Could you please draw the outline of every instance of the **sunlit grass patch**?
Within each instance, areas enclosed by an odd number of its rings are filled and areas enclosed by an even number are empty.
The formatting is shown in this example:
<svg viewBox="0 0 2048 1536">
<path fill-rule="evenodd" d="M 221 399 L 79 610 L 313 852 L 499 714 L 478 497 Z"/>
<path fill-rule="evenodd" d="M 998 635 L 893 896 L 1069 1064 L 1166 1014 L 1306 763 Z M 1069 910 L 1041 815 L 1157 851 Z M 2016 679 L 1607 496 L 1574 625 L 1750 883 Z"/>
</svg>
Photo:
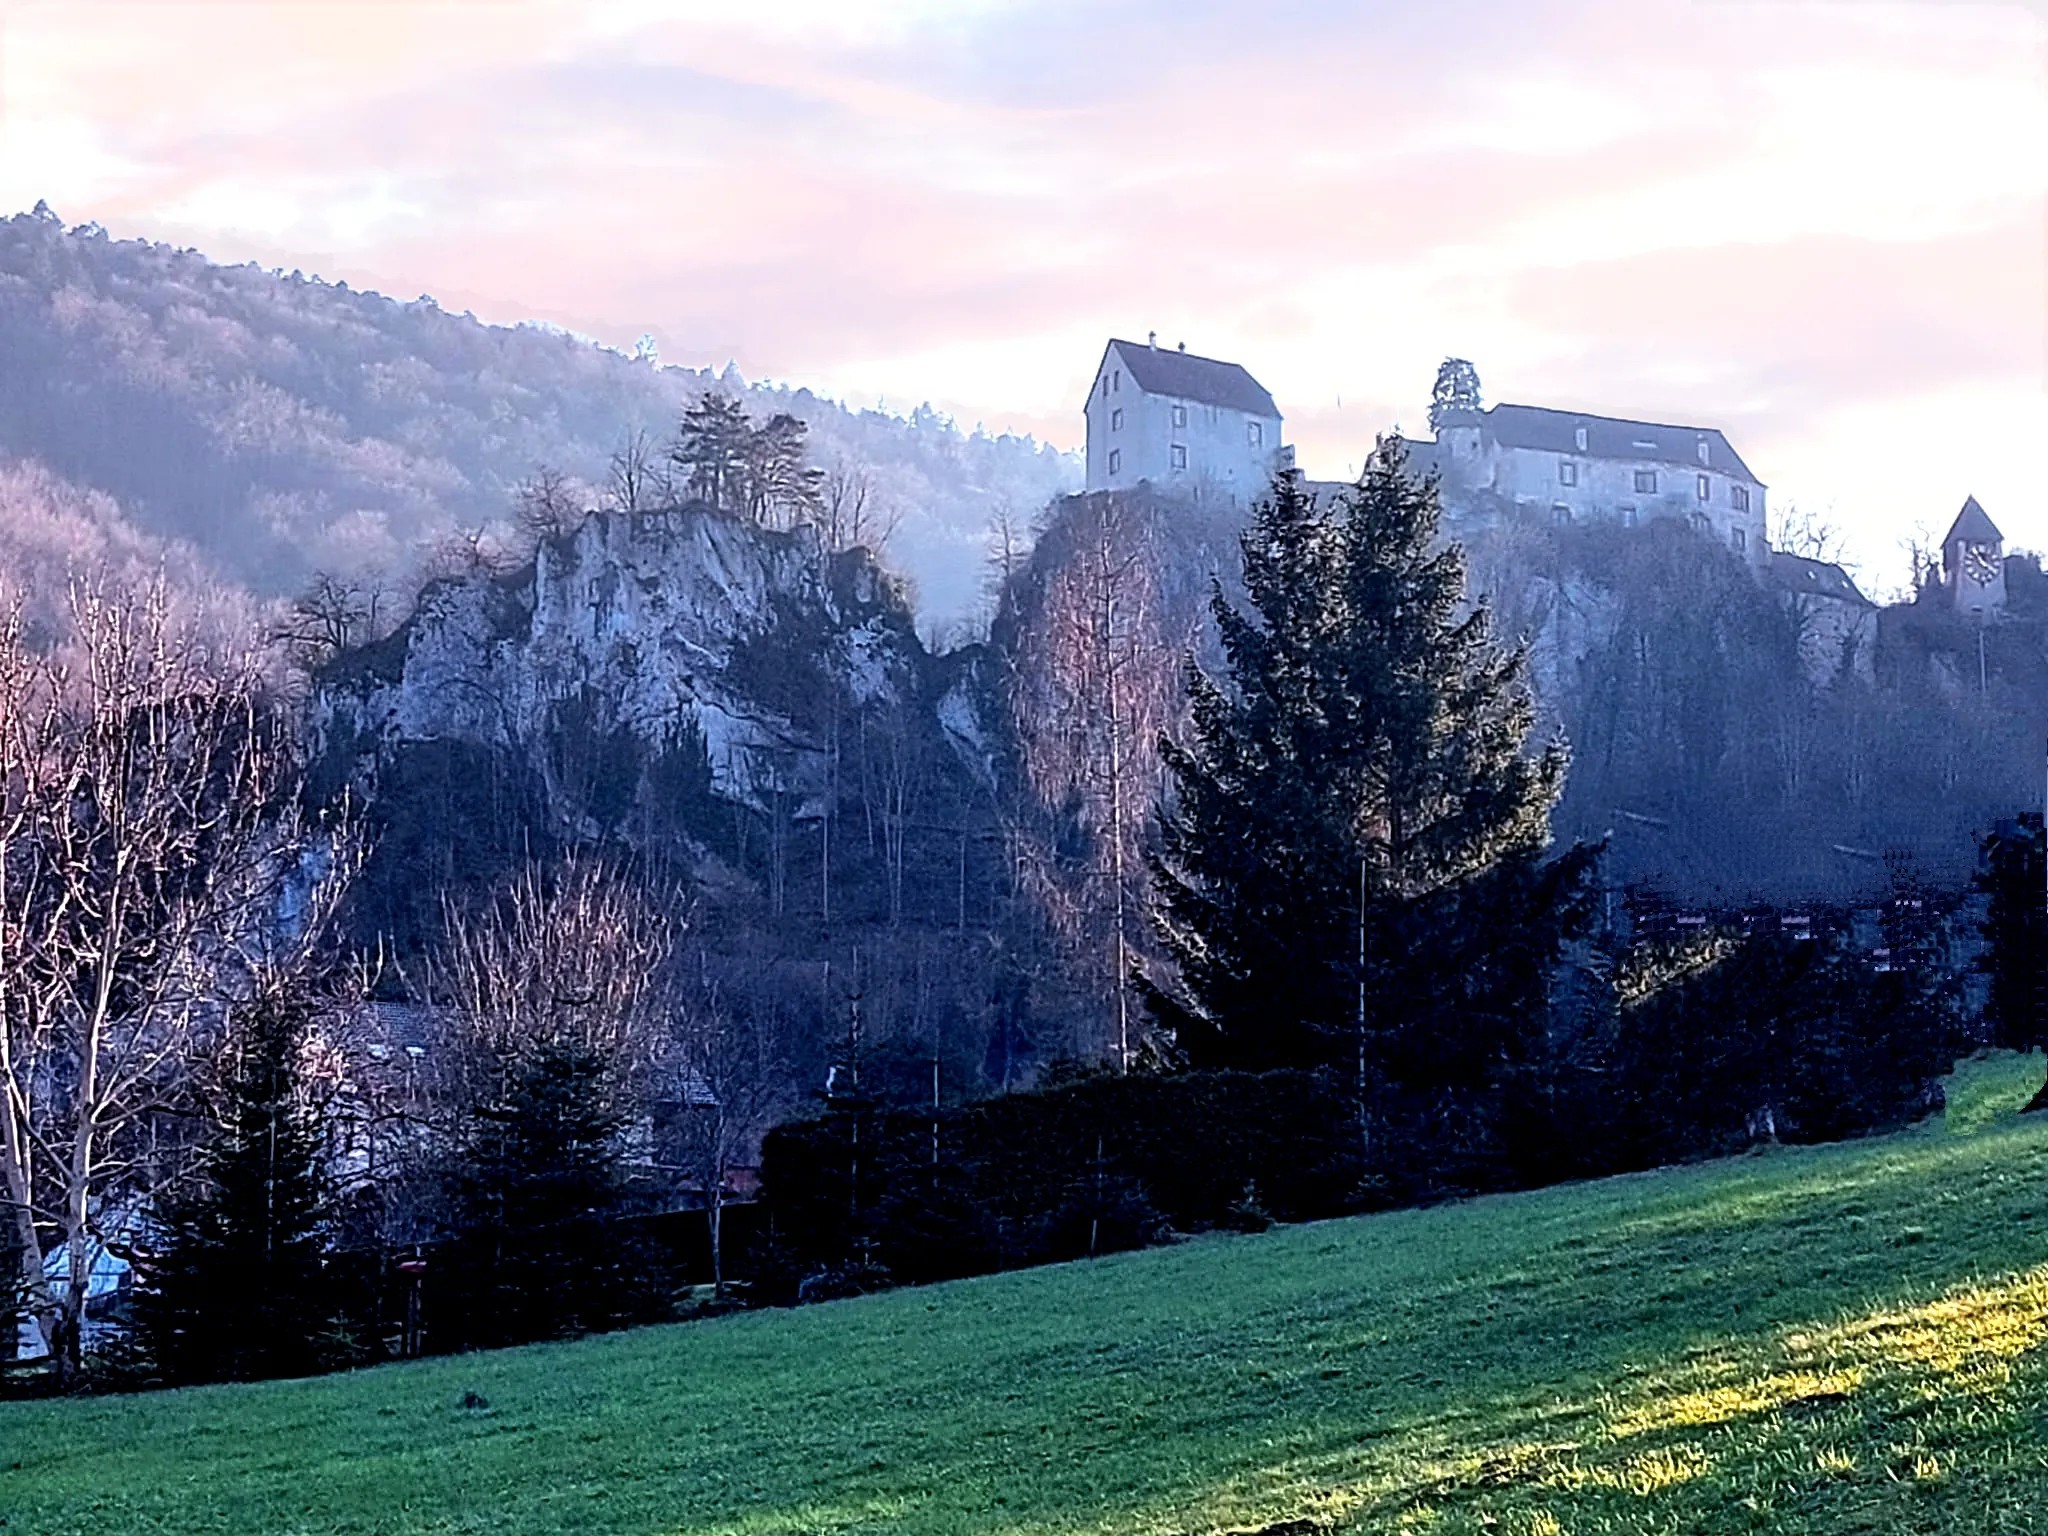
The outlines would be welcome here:
<svg viewBox="0 0 2048 1536">
<path fill-rule="evenodd" d="M 1951 1134 L 1969 1135 L 1995 1122 L 2016 1116 L 2048 1080 L 2048 1057 L 2039 1052 L 2024 1054 L 2004 1050 L 1983 1052 L 1961 1061 L 1944 1081 L 1945 1102 L 1944 1125 Z"/>
</svg>

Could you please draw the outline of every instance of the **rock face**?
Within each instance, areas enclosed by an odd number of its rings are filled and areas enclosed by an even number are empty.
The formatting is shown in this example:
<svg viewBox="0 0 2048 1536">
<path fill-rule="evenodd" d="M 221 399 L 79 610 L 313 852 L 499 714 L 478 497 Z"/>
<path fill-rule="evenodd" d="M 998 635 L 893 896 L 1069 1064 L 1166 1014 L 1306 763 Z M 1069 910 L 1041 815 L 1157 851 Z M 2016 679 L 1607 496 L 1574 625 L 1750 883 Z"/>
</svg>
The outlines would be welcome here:
<svg viewBox="0 0 2048 1536">
<path fill-rule="evenodd" d="M 627 732 L 652 748 L 691 730 L 701 735 L 715 789 L 745 798 L 757 777 L 745 765 L 762 755 L 803 757 L 821 750 L 807 719 L 823 701 L 803 684 L 827 682 L 855 709 L 914 704 L 931 665 L 889 580 L 862 551 L 828 557 L 810 535 L 768 533 L 698 507 L 660 514 L 594 515 L 567 539 L 543 542 L 532 565 L 507 577 L 443 581 L 427 589 L 415 615 L 386 641 L 342 660 L 321 679 L 314 720 L 322 746 L 364 755 L 419 741 L 456 739 L 515 752 L 531 748 L 550 723 L 594 704 L 605 730 Z"/>
<path fill-rule="evenodd" d="M 875 810 L 891 765 L 902 780 L 914 767 L 921 804 L 964 798 L 994 771 L 988 709 L 972 658 L 935 660 L 921 647 L 902 591 L 865 551 L 827 553 L 812 534 L 771 532 L 698 506 L 656 513 L 591 515 L 573 535 L 542 542 L 531 565 L 508 575 L 445 580 L 426 589 L 412 618 L 385 640 L 335 659 L 318 677 L 312 712 L 317 783 L 330 793 L 346 785 L 373 808 L 386 897 L 400 900 L 403 885 L 483 879 L 527 848 L 597 841 L 674 855 L 692 871 L 783 870 L 803 839 L 833 817 Z"/>
</svg>

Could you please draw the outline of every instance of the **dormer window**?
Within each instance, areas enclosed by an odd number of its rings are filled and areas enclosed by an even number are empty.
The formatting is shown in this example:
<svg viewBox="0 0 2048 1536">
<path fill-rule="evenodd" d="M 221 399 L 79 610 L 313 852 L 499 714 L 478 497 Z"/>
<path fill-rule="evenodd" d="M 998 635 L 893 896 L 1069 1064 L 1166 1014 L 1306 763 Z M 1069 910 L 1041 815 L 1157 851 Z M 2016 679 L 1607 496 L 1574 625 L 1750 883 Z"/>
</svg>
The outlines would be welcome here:
<svg viewBox="0 0 2048 1536">
<path fill-rule="evenodd" d="M 1701 438 L 1697 444 L 1697 456 L 1700 464 L 1707 466 L 1710 462 L 1710 445 L 1707 439 Z"/>
<path fill-rule="evenodd" d="M 1575 445 L 1578 451 L 1586 452 L 1588 444 L 1588 436 L 1587 427 L 1580 426 L 1575 429 Z"/>
</svg>

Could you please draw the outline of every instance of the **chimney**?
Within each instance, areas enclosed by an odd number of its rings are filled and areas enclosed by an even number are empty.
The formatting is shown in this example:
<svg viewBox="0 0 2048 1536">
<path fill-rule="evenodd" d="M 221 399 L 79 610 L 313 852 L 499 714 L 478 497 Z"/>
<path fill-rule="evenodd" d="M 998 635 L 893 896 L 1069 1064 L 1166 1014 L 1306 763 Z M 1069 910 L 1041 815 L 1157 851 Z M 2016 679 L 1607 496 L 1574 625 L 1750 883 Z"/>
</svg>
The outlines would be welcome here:
<svg viewBox="0 0 2048 1536">
<path fill-rule="evenodd" d="M 1186 345 L 1184 341 L 1181 341 L 1178 345 L 1178 351 L 1184 354 L 1186 351 Z"/>
<path fill-rule="evenodd" d="M 1152 350 L 1157 350 L 1157 334 L 1155 330 L 1148 332 L 1148 347 Z"/>
</svg>

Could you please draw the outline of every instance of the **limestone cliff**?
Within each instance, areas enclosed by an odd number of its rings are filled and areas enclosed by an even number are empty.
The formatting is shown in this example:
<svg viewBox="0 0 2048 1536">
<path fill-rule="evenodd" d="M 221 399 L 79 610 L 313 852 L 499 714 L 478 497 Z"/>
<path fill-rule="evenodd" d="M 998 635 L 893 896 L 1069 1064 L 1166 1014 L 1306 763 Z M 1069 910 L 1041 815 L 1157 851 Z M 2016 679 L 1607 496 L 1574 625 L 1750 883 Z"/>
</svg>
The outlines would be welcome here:
<svg viewBox="0 0 2048 1536">
<path fill-rule="evenodd" d="M 317 678 L 312 715 L 322 787 L 354 786 L 380 824 L 380 889 L 401 906 L 405 883 L 475 879 L 539 844 L 606 841 L 674 857 L 696 876 L 739 882 L 781 911 L 804 840 L 828 840 L 833 817 L 900 823 L 945 801 L 951 819 L 993 771 L 984 704 L 971 665 L 926 654 L 899 586 L 862 550 L 829 555 L 809 533 L 775 533 L 696 506 L 652 514 L 591 516 L 571 535 L 542 542 L 530 564 L 508 575 L 445 580 L 427 588 L 410 619 L 380 643 L 336 658 Z M 894 883 L 901 886 L 905 839 L 896 825 Z"/>
</svg>

